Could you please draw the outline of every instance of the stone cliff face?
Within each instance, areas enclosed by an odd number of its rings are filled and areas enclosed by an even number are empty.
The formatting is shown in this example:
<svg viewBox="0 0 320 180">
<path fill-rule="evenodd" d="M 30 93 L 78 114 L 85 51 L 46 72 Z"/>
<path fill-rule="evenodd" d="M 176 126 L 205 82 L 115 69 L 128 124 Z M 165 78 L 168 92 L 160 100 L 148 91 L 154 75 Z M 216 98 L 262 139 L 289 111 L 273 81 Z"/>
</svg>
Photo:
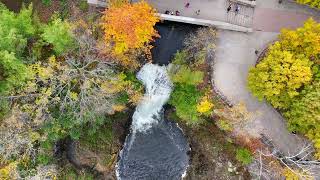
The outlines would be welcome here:
<svg viewBox="0 0 320 180">
<path fill-rule="evenodd" d="M 118 154 L 122 148 L 125 138 L 129 132 L 129 130 L 131 123 L 131 117 L 133 113 L 133 108 L 124 113 L 124 114 L 117 116 L 116 114 L 111 124 L 112 134 L 112 137 L 105 141 L 99 141 L 102 137 L 104 133 L 102 132 L 100 136 L 92 142 L 92 139 L 87 139 L 81 138 L 77 141 L 73 140 L 67 140 L 66 145 L 66 152 L 67 158 L 72 165 L 79 171 L 84 170 L 89 170 L 94 172 L 95 178 L 100 179 L 116 179 L 115 170 L 115 166 L 118 159 Z M 98 131 L 103 131 L 104 127 Z"/>
</svg>

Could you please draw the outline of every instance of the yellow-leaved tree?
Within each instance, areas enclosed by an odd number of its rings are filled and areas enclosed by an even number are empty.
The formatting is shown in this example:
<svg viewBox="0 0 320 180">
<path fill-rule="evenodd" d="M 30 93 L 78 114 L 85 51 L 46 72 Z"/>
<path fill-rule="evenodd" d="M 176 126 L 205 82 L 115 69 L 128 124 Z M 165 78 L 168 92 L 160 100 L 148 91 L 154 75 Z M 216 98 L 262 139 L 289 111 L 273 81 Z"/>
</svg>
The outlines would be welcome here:
<svg viewBox="0 0 320 180">
<path fill-rule="evenodd" d="M 254 68 L 250 69 L 248 77 L 248 86 L 252 93 L 261 100 L 265 99 L 271 103 L 275 108 L 287 109 L 291 103 L 294 97 L 296 97 L 299 93 L 300 88 L 308 84 L 312 81 L 312 77 L 320 76 L 319 71 L 320 43 L 320 24 L 317 23 L 311 18 L 305 22 L 304 26 L 294 30 L 283 29 L 277 42 L 269 47 L 266 57 Z"/>
<path fill-rule="evenodd" d="M 301 4 L 305 4 L 311 6 L 311 7 L 320 8 L 320 0 L 297 0 L 295 1 Z"/>
<path fill-rule="evenodd" d="M 214 106 L 212 102 L 210 101 L 210 97 L 207 95 L 205 95 L 205 96 L 201 98 L 201 100 L 197 105 L 197 111 L 202 114 L 209 115 L 212 113 L 212 110 Z"/>
<path fill-rule="evenodd" d="M 135 58 L 135 54 L 140 51 L 139 50 L 145 53 L 150 54 L 151 47 L 149 44 L 154 38 L 159 36 L 157 32 L 154 27 L 159 20 L 159 18 L 156 14 L 156 10 L 147 3 L 143 1 L 131 4 L 125 1 L 117 2 L 112 3 L 110 8 L 105 11 L 103 18 L 102 28 L 104 29 L 104 39 L 108 45 L 111 45 L 112 53 L 119 59 L 119 63 L 125 66 L 130 67 L 136 67 L 140 65 Z"/>
<path fill-rule="evenodd" d="M 271 103 L 275 108 L 280 108 L 287 119 L 289 130 L 295 132 L 303 134 L 309 138 L 314 144 L 316 150 L 315 157 L 320 159 L 320 128 L 319 123 L 320 105 L 319 103 L 320 95 L 320 25 L 311 18 L 304 23 L 304 26 L 294 30 L 282 30 L 278 41 L 273 45 L 269 47 L 267 55 L 262 60 L 256 67 L 250 69 L 248 77 L 248 86 L 254 95 L 260 99 L 265 99 Z"/>
<path fill-rule="evenodd" d="M 311 81 L 312 77 L 311 67 L 312 63 L 305 57 L 295 58 L 291 52 L 287 51 L 282 51 L 280 43 L 276 43 L 269 48 L 269 52 L 266 58 L 265 58 L 254 68 L 250 69 L 248 77 L 248 86 L 252 93 L 261 100 L 264 98 L 270 102 L 274 107 L 279 108 L 288 108 L 293 98 L 299 94 L 298 89 L 305 84 Z"/>
</svg>

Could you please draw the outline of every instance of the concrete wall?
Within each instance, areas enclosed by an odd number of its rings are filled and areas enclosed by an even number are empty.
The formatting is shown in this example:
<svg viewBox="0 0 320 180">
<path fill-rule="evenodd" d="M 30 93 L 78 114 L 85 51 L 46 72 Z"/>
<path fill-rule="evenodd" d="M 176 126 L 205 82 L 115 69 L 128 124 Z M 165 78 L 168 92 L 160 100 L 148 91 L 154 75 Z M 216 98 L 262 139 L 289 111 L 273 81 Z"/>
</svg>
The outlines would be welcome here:
<svg viewBox="0 0 320 180">
<path fill-rule="evenodd" d="M 254 0 L 230 0 L 230 2 L 238 3 L 241 4 L 253 7 L 257 6 L 256 5 L 256 1 Z"/>
<path fill-rule="evenodd" d="M 253 31 L 252 28 L 249 28 L 232 24 L 224 22 L 218 21 L 214 21 L 202 19 L 193 18 L 189 17 L 179 16 L 164 14 L 157 14 L 159 15 L 161 20 L 165 20 L 179 22 L 191 24 L 206 26 L 211 26 L 221 29 L 229 30 L 241 32 L 251 32 Z"/>
</svg>

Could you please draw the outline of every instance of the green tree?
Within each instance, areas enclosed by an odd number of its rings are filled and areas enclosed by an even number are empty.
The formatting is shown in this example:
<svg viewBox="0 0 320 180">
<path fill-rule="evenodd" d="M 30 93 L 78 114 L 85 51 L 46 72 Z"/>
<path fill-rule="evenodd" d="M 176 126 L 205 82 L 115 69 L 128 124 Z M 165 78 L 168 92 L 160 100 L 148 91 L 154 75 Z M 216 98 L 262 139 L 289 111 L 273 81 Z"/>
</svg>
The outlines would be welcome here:
<svg viewBox="0 0 320 180">
<path fill-rule="evenodd" d="M 237 148 L 236 155 L 236 159 L 244 165 L 247 165 L 251 163 L 253 159 L 253 158 L 250 151 L 247 149 L 243 148 L 239 148 L 238 150 Z"/>
<path fill-rule="evenodd" d="M 49 24 L 44 26 L 43 30 L 43 34 L 41 36 L 46 42 L 53 45 L 53 49 L 57 55 L 61 55 L 61 54 L 65 53 L 73 48 L 75 44 L 73 32 L 72 34 L 72 28 L 71 24 L 58 18 L 54 18 Z"/>
<path fill-rule="evenodd" d="M 28 79 L 29 78 L 28 69 L 24 64 L 15 57 L 14 53 L 10 53 L 7 51 L 0 51 L 0 95 L 6 95 L 10 93 L 15 87 L 21 87 Z"/>
<path fill-rule="evenodd" d="M 295 99 L 290 107 L 290 110 L 285 113 L 288 122 L 288 126 L 291 131 L 295 131 L 304 134 L 312 140 L 315 144 L 315 147 L 319 150 L 317 155 L 320 159 L 320 81 L 317 81 L 312 84 L 305 87 L 298 97 Z"/>
<path fill-rule="evenodd" d="M 202 71 L 193 71 L 186 65 L 181 65 L 177 71 L 173 74 L 171 74 L 171 79 L 172 77 L 173 82 L 177 83 L 181 83 L 191 85 L 196 85 L 203 82 L 203 78 L 204 74 Z"/>
<path fill-rule="evenodd" d="M 197 89 L 194 85 L 189 85 L 177 83 L 173 92 L 169 101 L 169 104 L 175 106 L 177 115 L 188 123 L 190 124 L 194 124 L 198 122 L 200 120 L 198 116 L 200 115 L 197 111 L 197 106 L 202 96 L 202 95 Z"/>
<path fill-rule="evenodd" d="M 27 8 L 23 7 L 20 12 L 16 14 L 13 12 L 8 10 L 4 5 L 0 3 L 0 50 L 6 50 L 10 52 L 14 52 L 18 55 L 21 55 L 27 44 L 27 40 L 35 34 L 36 30 L 36 28 L 33 22 L 32 17 L 32 5 L 31 5 Z"/>
<path fill-rule="evenodd" d="M 95 49 L 97 42 L 91 35 L 91 31 L 81 31 L 78 37 L 76 37 L 77 49 L 59 59 L 52 55 L 47 61 L 39 61 L 29 65 L 32 73 L 32 77 L 27 83 L 24 89 L 14 95 L 20 97 L 15 101 L 20 104 L 22 109 L 30 116 L 36 126 L 43 126 L 45 123 L 45 133 L 52 143 L 53 142 L 64 137 L 69 136 L 76 139 L 81 135 L 80 126 L 90 124 L 92 125 L 97 123 L 107 115 L 123 110 L 127 102 L 132 102 L 132 96 L 140 92 L 139 87 L 131 80 L 127 80 L 127 76 L 122 73 L 117 73 L 113 63 L 108 59 L 99 55 Z M 124 102 L 119 102 L 119 97 L 125 92 L 129 95 L 129 100 Z"/>
</svg>

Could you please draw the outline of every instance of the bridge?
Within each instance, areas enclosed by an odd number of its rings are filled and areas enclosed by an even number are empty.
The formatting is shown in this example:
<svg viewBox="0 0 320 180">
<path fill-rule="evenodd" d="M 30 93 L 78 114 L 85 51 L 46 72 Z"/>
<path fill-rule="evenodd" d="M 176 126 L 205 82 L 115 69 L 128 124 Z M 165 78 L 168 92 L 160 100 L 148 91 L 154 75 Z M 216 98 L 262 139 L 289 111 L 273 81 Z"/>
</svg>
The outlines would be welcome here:
<svg viewBox="0 0 320 180">
<path fill-rule="evenodd" d="M 250 28 L 233 24 L 219 21 L 215 21 L 203 19 L 187 17 L 183 16 L 179 16 L 164 14 L 160 14 L 160 13 L 158 14 L 161 20 L 172 21 L 198 25 L 205 26 L 211 26 L 221 29 L 229 30 L 243 32 L 252 32 L 252 28 Z"/>
<path fill-rule="evenodd" d="M 205 7 L 203 3 L 197 0 L 190 0 L 190 7 L 186 8 L 185 5 L 185 1 L 181 0 L 171 1 L 173 0 L 148 0 L 146 1 L 158 10 L 159 14 L 158 14 L 161 20 L 179 22 L 198 25 L 205 26 L 212 26 L 221 29 L 242 32 L 248 33 L 253 31 L 252 26 L 254 9 L 255 5 L 255 1 L 243 0 L 227 0 L 207 1 Z M 107 6 L 107 0 L 87 0 L 89 4 L 98 6 L 103 7 Z M 239 12 L 237 13 L 232 9 L 228 14 L 226 10 L 230 3 L 233 5 L 233 9 L 236 3 L 240 8 Z M 176 11 L 177 9 L 180 13 L 180 16 L 171 15 L 163 14 L 167 10 Z M 195 10 L 201 10 L 201 14 L 195 14 Z M 136 2 L 139 0 L 132 0 L 132 2 Z"/>
</svg>

